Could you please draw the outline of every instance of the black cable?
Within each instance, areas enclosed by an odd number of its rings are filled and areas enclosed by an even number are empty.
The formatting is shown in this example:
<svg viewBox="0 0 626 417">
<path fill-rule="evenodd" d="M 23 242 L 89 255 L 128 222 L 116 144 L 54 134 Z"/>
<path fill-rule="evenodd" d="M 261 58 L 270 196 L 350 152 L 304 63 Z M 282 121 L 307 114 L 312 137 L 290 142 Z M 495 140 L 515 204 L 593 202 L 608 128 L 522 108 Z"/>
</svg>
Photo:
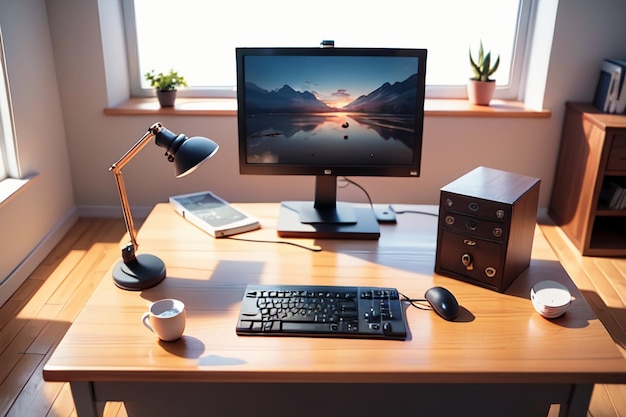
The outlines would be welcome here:
<svg viewBox="0 0 626 417">
<path fill-rule="evenodd" d="M 313 247 L 307 246 L 293 242 L 287 241 L 281 241 L 261 240 L 244 238 L 228 236 L 227 239 L 249 242 L 258 243 L 272 243 L 290 245 L 308 250 L 314 252 L 320 252 L 322 251 L 321 247 L 317 246 Z"/>
<path fill-rule="evenodd" d="M 315 252 L 319 252 L 323 249 L 319 247 L 310 247 L 292 242 L 286 241 L 269 241 L 249 239 L 229 237 L 230 239 L 244 241 L 262 243 L 275 243 L 291 245 L 309 250 Z M 344 181 L 348 184 L 342 185 L 338 185 L 339 188 L 344 188 L 350 185 L 353 185 L 360 189 L 365 195 L 370 206 L 374 209 L 373 202 L 370 195 L 366 189 L 356 182 L 344 176 L 338 178 L 339 181 Z M 439 214 L 424 211 L 412 210 L 404 210 L 398 211 L 391 205 L 389 205 L 390 209 L 396 214 L 411 213 L 428 215 L 437 217 Z M 413 303 L 416 302 L 422 302 L 427 300 L 420 299 L 412 300 L 405 296 L 405 301 L 410 302 L 415 307 L 424 309 L 429 307 L 423 306 L 419 306 Z M 292 211 L 298 211 L 295 209 L 283 204 L 283 206 Z"/>
<path fill-rule="evenodd" d="M 423 304 L 417 304 L 420 303 L 427 303 L 429 302 L 425 299 L 412 299 L 402 293 L 398 294 L 402 297 L 401 301 L 407 302 L 411 304 L 414 307 L 423 310 L 432 310 L 432 308 L 429 303 L 425 305 Z"/>
<path fill-rule="evenodd" d="M 367 198 L 370 205 L 373 209 L 373 203 L 371 198 L 369 194 L 366 189 L 354 181 L 344 176 L 339 180 L 342 180 L 348 183 L 347 185 L 339 186 L 339 188 L 344 188 L 351 184 L 355 186 L 360 189 L 364 193 Z"/>
<path fill-rule="evenodd" d="M 402 214 L 406 213 L 417 214 L 429 215 L 431 216 L 438 217 L 438 213 L 435 213 L 417 210 L 397 210 L 392 206 L 394 205 L 390 205 L 390 209 L 396 214 Z"/>
<path fill-rule="evenodd" d="M 344 176 L 339 179 L 348 183 L 347 185 L 339 186 L 339 188 L 344 188 L 351 184 L 363 191 L 366 196 L 371 207 L 374 208 L 373 203 L 371 198 L 369 194 L 366 189 L 359 184 L 352 180 Z M 397 210 L 390 204 L 389 206 L 390 210 L 396 214 L 402 214 L 407 213 L 428 215 L 431 216 L 438 217 L 438 213 L 434 213 L 425 211 L 415 210 Z"/>
</svg>

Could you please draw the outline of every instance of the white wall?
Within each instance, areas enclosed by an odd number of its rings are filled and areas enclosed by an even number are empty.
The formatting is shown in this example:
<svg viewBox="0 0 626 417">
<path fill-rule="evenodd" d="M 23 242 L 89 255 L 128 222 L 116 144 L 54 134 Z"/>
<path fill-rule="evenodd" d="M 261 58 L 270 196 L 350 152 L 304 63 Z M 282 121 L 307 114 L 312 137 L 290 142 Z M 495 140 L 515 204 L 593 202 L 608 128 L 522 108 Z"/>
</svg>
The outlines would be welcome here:
<svg viewBox="0 0 626 417">
<path fill-rule="evenodd" d="M 0 306 L 64 233 L 71 221 L 74 211 L 74 202 L 64 128 L 53 60 L 53 54 L 46 9 L 44 0 L 0 0 L 0 24 L 3 34 L 8 75 L 14 112 L 15 126 L 19 149 L 19 162 L 24 175 L 38 173 L 37 178 L 0 207 Z"/>
<path fill-rule="evenodd" d="M 436 203 L 442 186 L 478 165 L 485 165 L 542 178 L 540 205 L 548 206 L 565 100 L 591 101 L 599 66 L 605 56 L 626 56 L 626 27 L 622 23 L 626 10 L 626 2 L 615 0 L 571 0 L 558 3 L 554 0 L 541 0 L 539 9 L 548 21 L 555 19 L 551 14 L 556 10 L 556 27 L 540 28 L 533 42 L 543 48 L 545 56 L 535 59 L 535 76 L 527 81 L 531 89 L 547 84 L 545 92 L 540 88 L 544 106 L 554 112 L 550 119 L 453 118 L 427 117 L 425 121 L 422 176 L 418 179 L 356 178 L 377 202 Z M 109 28 L 117 25 L 109 23 L 100 28 L 97 19 L 98 0 L 49 0 L 50 19 L 59 75 L 73 81 L 61 89 L 76 203 L 81 207 L 119 206 L 114 181 L 107 168 L 157 120 L 150 116 L 106 116 L 101 112 L 107 104 L 106 94 L 119 100 L 120 95 L 111 84 L 120 83 L 126 89 L 125 80 L 104 73 L 101 32 L 106 40 L 107 54 L 115 53 L 116 38 Z M 230 201 L 278 201 L 284 199 L 313 198 L 313 179 L 306 177 L 275 177 L 241 176 L 238 172 L 236 117 L 167 116 L 160 119 L 172 131 L 210 137 L 221 145 L 217 155 L 192 175 L 175 181 L 159 147 L 147 148 L 125 168 L 125 178 L 133 206 L 151 206 L 173 194 L 211 189 Z M 339 192 L 339 198 L 356 201 L 364 201 L 362 193 L 353 187 Z M 113 2 L 99 1 L 109 19 L 120 8 Z M 123 43 L 118 40 L 118 57 L 123 58 Z M 110 80 L 107 91 L 106 76 Z"/>
</svg>

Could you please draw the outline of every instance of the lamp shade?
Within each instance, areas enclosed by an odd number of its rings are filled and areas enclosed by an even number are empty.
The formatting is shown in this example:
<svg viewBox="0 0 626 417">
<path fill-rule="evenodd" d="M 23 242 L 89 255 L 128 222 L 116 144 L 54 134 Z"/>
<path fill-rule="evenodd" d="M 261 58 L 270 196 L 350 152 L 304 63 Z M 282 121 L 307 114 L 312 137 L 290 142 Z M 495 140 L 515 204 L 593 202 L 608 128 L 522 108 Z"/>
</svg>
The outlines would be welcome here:
<svg viewBox="0 0 626 417">
<path fill-rule="evenodd" d="M 201 137 L 191 137 L 186 140 L 179 148 L 175 156 L 174 162 L 175 166 L 175 174 L 177 178 L 182 177 L 192 172 L 201 164 L 215 154 L 219 147 L 215 142 L 207 138 Z"/>
<path fill-rule="evenodd" d="M 184 176 L 192 172 L 203 162 L 214 155 L 219 150 L 219 145 L 213 141 L 207 138 L 198 136 L 189 138 L 185 134 L 176 135 L 167 129 L 163 128 L 155 135 L 155 143 L 159 146 L 167 149 L 166 154 L 169 160 L 175 164 L 175 174 L 177 178 Z"/>
</svg>

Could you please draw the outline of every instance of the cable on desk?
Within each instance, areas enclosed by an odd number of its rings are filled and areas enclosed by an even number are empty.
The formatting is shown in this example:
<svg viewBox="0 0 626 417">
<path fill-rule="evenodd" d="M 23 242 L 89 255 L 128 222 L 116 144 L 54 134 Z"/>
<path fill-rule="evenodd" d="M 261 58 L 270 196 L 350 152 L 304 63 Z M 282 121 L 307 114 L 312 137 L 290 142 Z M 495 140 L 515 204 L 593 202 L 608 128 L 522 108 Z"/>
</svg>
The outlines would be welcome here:
<svg viewBox="0 0 626 417">
<path fill-rule="evenodd" d="M 432 308 L 426 299 L 412 299 L 402 293 L 398 293 L 401 297 L 401 301 L 407 302 L 414 307 L 423 310 L 432 310 Z M 420 303 L 427 303 L 425 304 L 418 304 Z"/>
<path fill-rule="evenodd" d="M 434 213 L 425 211 L 417 210 L 397 210 L 392 206 L 394 205 L 389 205 L 390 209 L 396 214 L 402 214 L 406 213 L 417 214 L 429 215 L 431 216 L 438 217 L 438 213 Z"/>
<path fill-rule="evenodd" d="M 371 198 L 369 194 L 366 189 L 354 181 L 344 176 L 340 178 L 348 184 L 339 186 L 339 188 L 344 188 L 349 185 L 353 185 L 360 189 L 366 196 L 371 207 L 374 208 L 373 203 Z M 407 213 L 428 215 L 431 216 L 438 217 L 438 213 L 434 213 L 425 211 L 415 210 L 396 210 L 390 203 L 389 208 L 396 214 L 402 214 Z"/>
<path fill-rule="evenodd" d="M 261 240 L 245 238 L 235 237 L 230 236 L 226 239 L 257 243 L 272 243 L 289 245 L 305 249 L 314 252 L 321 252 L 322 248 L 318 246 L 313 246 L 313 247 L 300 244 L 294 242 L 286 241 L 281 241 Z"/>
<path fill-rule="evenodd" d="M 323 250 L 318 246 L 313 247 L 307 246 L 293 242 L 287 241 L 269 241 L 232 237 L 228 237 L 229 239 L 243 241 L 258 243 L 274 243 L 290 245 L 315 252 L 319 252 Z M 366 189 L 354 181 L 344 176 L 339 179 L 348 183 L 344 185 L 339 185 L 339 188 L 344 188 L 349 185 L 353 185 L 360 189 L 366 196 L 369 204 L 373 210 L 374 206 L 372 200 Z M 399 211 L 395 210 L 393 206 L 389 205 L 390 209 L 397 214 L 408 213 L 423 214 L 437 217 L 438 213 L 432 213 L 424 211 L 410 210 L 403 210 Z M 402 294 L 400 294 L 404 297 L 403 301 L 410 302 L 414 307 L 424 309 L 429 309 L 428 307 L 415 304 L 415 302 L 427 301 L 422 299 L 418 299 L 412 300 Z M 283 206 L 292 211 L 298 211 L 293 208 L 283 204 Z"/>
</svg>

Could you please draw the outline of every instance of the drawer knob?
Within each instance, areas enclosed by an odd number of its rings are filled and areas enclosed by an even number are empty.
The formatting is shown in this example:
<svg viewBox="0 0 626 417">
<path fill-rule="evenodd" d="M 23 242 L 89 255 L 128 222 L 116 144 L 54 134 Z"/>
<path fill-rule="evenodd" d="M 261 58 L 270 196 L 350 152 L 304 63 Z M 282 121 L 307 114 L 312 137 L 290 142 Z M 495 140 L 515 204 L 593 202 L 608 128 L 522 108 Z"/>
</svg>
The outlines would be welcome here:
<svg viewBox="0 0 626 417">
<path fill-rule="evenodd" d="M 470 271 L 474 268 L 472 259 L 471 255 L 466 253 L 461 256 L 461 261 L 464 266 L 465 266 L 466 270 Z"/>
</svg>

